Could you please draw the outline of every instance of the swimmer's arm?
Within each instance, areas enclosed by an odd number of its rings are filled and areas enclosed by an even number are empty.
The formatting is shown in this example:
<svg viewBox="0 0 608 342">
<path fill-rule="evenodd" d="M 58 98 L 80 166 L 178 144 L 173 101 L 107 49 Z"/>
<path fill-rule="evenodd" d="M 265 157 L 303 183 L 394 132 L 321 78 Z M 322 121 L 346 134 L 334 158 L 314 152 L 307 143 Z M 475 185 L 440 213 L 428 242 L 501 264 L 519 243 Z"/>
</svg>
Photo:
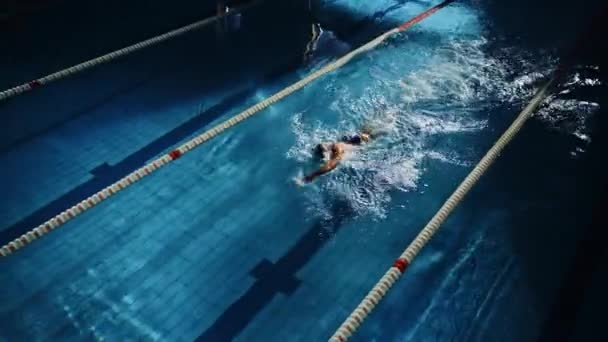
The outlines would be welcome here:
<svg viewBox="0 0 608 342">
<path fill-rule="evenodd" d="M 316 171 L 311 174 L 304 177 L 304 181 L 308 183 L 312 182 L 314 179 L 318 177 L 335 169 L 339 163 L 339 159 L 331 159 Z"/>
</svg>

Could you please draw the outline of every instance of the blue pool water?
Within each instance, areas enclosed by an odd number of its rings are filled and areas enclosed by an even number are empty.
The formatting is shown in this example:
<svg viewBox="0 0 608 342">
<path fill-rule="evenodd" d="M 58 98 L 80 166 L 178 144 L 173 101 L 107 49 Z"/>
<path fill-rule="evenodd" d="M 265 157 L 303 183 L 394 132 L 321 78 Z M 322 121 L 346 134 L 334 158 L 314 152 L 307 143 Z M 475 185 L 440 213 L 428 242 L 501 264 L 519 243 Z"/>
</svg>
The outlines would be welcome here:
<svg viewBox="0 0 608 342">
<path fill-rule="evenodd" d="M 558 66 L 558 54 L 547 41 L 542 44 L 498 34 L 485 8 L 472 1 L 454 4 L 425 21 L 194 150 L 12 256 L 0 260 L 0 340 L 95 340 L 320 341 L 329 337 L 526 103 L 542 79 Z M 244 13 L 240 30 L 218 39 L 213 26 L 1 104 L 0 114 L 11 119 L 0 155 L 6 194 L 0 212 L 0 235 L 3 244 L 147 162 L 328 63 L 379 31 L 404 21 L 439 1 L 343 1 L 328 1 L 309 12 L 307 3 L 288 5 L 272 1 Z M 551 214 L 578 210 L 586 205 L 566 200 L 589 185 L 574 182 L 584 171 L 586 150 L 593 140 L 592 120 L 600 105 L 583 92 L 601 85 L 595 65 L 582 65 L 573 70 L 513 144 L 441 230 L 354 338 L 364 341 L 455 340 L 533 340 L 539 333 L 578 237 L 574 229 L 581 216 Z M 296 185 L 293 179 L 312 169 L 311 150 L 315 143 L 351 132 L 366 124 L 388 134 L 346 160 L 338 170 L 303 188 Z M 301 62 L 316 9 L 330 18 L 333 12 L 350 12 L 351 26 L 325 19 L 323 32 L 310 61 Z M 1 80 L 4 87 L 71 62 L 62 56 L 20 65 Z M 67 40 L 61 43 L 74 49 L 69 58 L 87 57 L 87 47 L 77 48 Z M 34 118 L 33 112 L 45 117 L 21 127 L 24 116 Z M 284 15 L 268 20 L 273 9 Z M 23 127 L 36 136 L 21 136 Z"/>
</svg>

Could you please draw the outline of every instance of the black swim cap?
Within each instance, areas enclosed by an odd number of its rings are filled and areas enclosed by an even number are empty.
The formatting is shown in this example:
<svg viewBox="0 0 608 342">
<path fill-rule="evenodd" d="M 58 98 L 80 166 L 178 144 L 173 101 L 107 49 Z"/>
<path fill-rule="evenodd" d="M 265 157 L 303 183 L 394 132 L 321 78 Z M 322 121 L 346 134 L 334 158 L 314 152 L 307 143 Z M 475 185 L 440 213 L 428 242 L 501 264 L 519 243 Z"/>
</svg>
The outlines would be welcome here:
<svg viewBox="0 0 608 342">
<path fill-rule="evenodd" d="M 314 155 L 318 157 L 324 157 L 325 149 L 324 145 L 322 144 L 317 144 L 314 149 Z"/>
</svg>

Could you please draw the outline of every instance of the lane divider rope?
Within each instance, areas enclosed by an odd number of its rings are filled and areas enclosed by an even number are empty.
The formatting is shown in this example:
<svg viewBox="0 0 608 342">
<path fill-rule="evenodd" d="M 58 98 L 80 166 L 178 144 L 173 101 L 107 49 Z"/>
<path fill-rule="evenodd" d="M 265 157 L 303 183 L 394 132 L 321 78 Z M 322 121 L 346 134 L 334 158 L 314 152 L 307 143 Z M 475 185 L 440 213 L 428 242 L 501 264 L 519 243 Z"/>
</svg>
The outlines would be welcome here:
<svg viewBox="0 0 608 342">
<path fill-rule="evenodd" d="M 48 83 L 62 79 L 92 68 L 99 65 L 107 63 L 116 59 L 133 53 L 145 48 L 161 43 L 170 39 L 201 28 L 213 22 L 228 16 L 241 12 L 258 2 L 236 8 L 227 13 L 207 18 L 143 41 L 84 62 L 22 84 L 0 92 L 0 102 L 38 88 Z"/>
<path fill-rule="evenodd" d="M 297 91 L 318 78 L 330 72 L 343 66 L 356 56 L 374 48 L 392 35 L 406 30 L 455 0 L 448 0 L 427 10 L 400 26 L 385 33 L 311 74 L 229 119 L 221 123 L 150 163 L 138 169 L 116 182 L 52 218 L 35 228 L 1 247 L 0 256 L 7 256 L 28 245 L 35 240 L 50 232 L 103 201 L 155 171 L 226 130 L 249 118 L 267 107 Z"/>
<path fill-rule="evenodd" d="M 435 234 L 451 212 L 455 209 L 465 196 L 498 157 L 503 150 L 520 130 L 531 115 L 547 96 L 548 90 L 556 78 L 554 76 L 542 86 L 528 104 L 509 127 L 456 189 L 395 262 L 354 310 L 331 337 L 329 342 L 343 342 L 349 339 L 357 330 L 366 318 L 375 308 L 404 272 L 421 250 Z"/>
</svg>

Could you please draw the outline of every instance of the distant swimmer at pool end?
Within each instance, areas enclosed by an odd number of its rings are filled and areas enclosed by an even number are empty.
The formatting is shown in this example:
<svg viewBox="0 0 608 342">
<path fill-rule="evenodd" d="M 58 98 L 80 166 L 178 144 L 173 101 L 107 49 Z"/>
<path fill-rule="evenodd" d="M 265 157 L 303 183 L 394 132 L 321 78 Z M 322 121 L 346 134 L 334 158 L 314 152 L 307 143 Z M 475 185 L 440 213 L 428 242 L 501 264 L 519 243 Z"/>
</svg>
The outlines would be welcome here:
<svg viewBox="0 0 608 342">
<path fill-rule="evenodd" d="M 333 142 L 322 142 L 315 146 L 314 154 L 326 162 L 318 169 L 310 174 L 305 176 L 300 180 L 304 183 L 310 183 L 320 176 L 334 170 L 343 159 L 354 149 L 364 144 L 369 142 L 380 135 L 379 132 L 374 132 L 368 128 L 364 128 L 359 131 L 361 132 L 351 135 L 346 135 L 337 141 Z"/>
</svg>

